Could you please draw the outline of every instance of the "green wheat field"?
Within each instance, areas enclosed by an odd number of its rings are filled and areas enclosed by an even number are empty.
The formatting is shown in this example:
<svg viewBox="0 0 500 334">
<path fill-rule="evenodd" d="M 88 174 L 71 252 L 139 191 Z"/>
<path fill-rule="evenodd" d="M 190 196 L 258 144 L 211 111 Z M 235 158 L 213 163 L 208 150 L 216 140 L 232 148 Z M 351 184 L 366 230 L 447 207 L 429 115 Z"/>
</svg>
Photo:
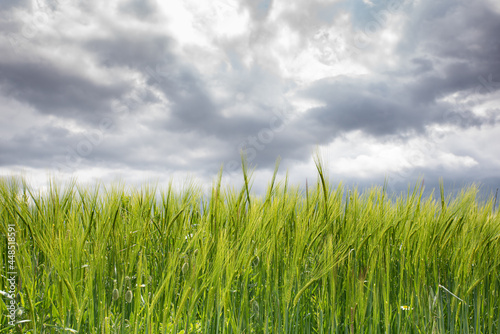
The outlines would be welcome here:
<svg viewBox="0 0 500 334">
<path fill-rule="evenodd" d="M 265 194 L 257 197 L 251 190 L 252 178 L 244 164 L 242 189 L 221 186 L 221 171 L 207 196 L 195 183 L 186 182 L 182 191 L 170 186 L 163 190 L 148 184 L 139 189 L 118 185 L 80 186 L 75 182 L 58 186 L 54 181 L 45 193 L 36 192 L 22 178 L 8 177 L 0 178 L 0 251 L 1 271 L 0 333 L 395 333 L 500 333 L 500 219 L 496 213 L 496 199 L 478 200 L 478 186 L 470 186 L 454 197 L 447 196 L 444 188 L 429 197 L 424 197 L 421 181 L 400 196 L 390 195 L 383 186 L 360 192 L 332 182 L 327 177 L 321 163 L 317 160 L 317 176 L 313 175 L 306 189 L 276 178 L 277 167 Z M 14 284 L 8 274 L 16 272 Z"/>
</svg>

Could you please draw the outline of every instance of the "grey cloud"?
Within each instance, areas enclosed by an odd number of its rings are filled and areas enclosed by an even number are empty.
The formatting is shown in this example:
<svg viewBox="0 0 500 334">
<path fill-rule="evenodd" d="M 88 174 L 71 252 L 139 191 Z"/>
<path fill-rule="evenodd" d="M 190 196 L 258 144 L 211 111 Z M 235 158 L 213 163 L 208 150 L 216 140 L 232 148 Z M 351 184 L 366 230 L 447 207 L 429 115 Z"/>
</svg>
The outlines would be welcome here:
<svg viewBox="0 0 500 334">
<path fill-rule="evenodd" d="M 419 78 L 409 85 L 409 91 L 412 97 L 412 102 L 418 104 L 431 104 L 435 102 L 435 100 L 445 95 L 458 91 L 474 87 L 481 83 L 477 81 L 476 73 L 468 63 L 462 62 L 460 63 L 452 63 L 448 65 L 442 66 L 439 72 L 436 71 L 428 74 L 424 77 Z"/>
<path fill-rule="evenodd" d="M 2 2 L 0 2 L 0 10 L 9 10 L 16 7 L 25 7 L 31 4 L 32 2 L 33 1 L 25 0 L 2 0 Z"/>
<path fill-rule="evenodd" d="M 163 67 L 164 71 L 161 82 L 152 82 L 159 88 L 172 104 L 169 121 L 165 127 L 171 131 L 196 131 L 201 135 L 212 135 L 231 143 L 237 143 L 245 137 L 256 133 L 269 125 L 269 121 L 274 116 L 273 112 L 285 89 L 277 75 L 267 71 L 259 65 L 248 68 L 235 66 L 225 73 L 221 72 L 218 76 L 224 84 L 223 89 L 227 89 L 229 95 L 228 99 L 217 101 L 212 97 L 209 91 L 210 82 L 206 81 L 204 77 L 190 69 L 188 65 L 178 65 L 176 71 L 170 71 L 170 66 L 166 63 Z M 230 115 L 222 115 L 225 109 L 231 109 Z M 237 112 L 245 110 L 245 113 Z"/>
<path fill-rule="evenodd" d="M 92 152 L 82 157 L 77 168 L 91 166 L 130 168 L 134 170 L 179 171 L 186 170 L 207 175 L 216 173 L 221 163 L 239 159 L 239 149 L 243 148 L 253 155 L 251 163 L 261 169 L 272 168 L 278 155 L 291 166 L 298 161 L 307 161 L 316 145 L 326 145 L 347 132 L 359 130 L 375 141 L 400 141 L 426 135 L 426 127 L 435 124 L 453 124 L 458 130 L 497 124 L 499 110 L 491 110 L 484 116 L 478 116 L 470 110 L 441 99 L 452 94 L 477 94 L 480 99 L 486 99 L 498 91 L 500 79 L 499 52 L 500 15 L 488 9 L 485 1 L 463 9 L 463 1 L 408 2 L 402 26 L 397 28 L 402 37 L 393 54 L 394 67 L 374 67 L 370 52 L 379 47 L 376 40 L 352 62 L 368 67 L 369 75 L 362 77 L 339 76 L 307 84 L 297 95 L 318 101 L 321 105 L 297 115 L 285 97 L 301 83 L 283 77 L 273 48 L 279 25 L 285 24 L 299 34 L 302 47 L 307 47 L 318 29 L 335 24 L 341 10 L 352 14 L 346 34 L 353 34 L 374 19 L 373 12 L 384 10 L 388 2 L 374 0 L 373 8 L 360 1 L 305 1 L 294 9 L 287 8 L 277 22 L 267 21 L 269 12 L 275 5 L 272 0 L 241 1 L 239 7 L 249 11 L 252 20 L 247 33 L 231 38 L 208 36 L 221 64 L 216 74 L 199 72 L 197 64 L 191 64 L 174 53 L 177 46 L 174 37 L 143 27 L 157 19 L 156 5 L 151 1 L 126 0 L 119 4 L 118 13 L 97 14 L 94 1 L 79 3 L 80 13 L 104 32 L 100 37 L 85 37 L 68 40 L 50 40 L 54 44 L 70 42 L 86 56 L 96 61 L 95 66 L 103 73 L 117 73 L 120 69 L 146 80 L 146 84 L 131 82 L 130 78 L 113 78 L 116 84 L 108 85 L 82 75 L 82 69 L 65 68 L 47 57 L 38 63 L 21 58 L 0 61 L 0 94 L 33 107 L 43 115 L 89 121 L 93 124 L 80 124 L 89 132 L 95 131 L 98 120 L 112 112 L 116 101 L 131 108 L 132 115 L 113 113 L 117 131 L 108 133 L 101 144 L 92 146 Z M 0 141 L 0 166 L 21 165 L 49 168 L 53 163 L 66 164 L 69 150 L 81 149 L 86 137 L 57 126 L 26 126 L 24 132 Z M 498 184 L 496 165 L 486 159 L 480 159 L 470 153 L 472 149 L 464 149 L 460 154 L 472 156 L 481 166 L 453 173 L 443 168 L 420 169 L 416 167 L 395 180 L 402 189 L 420 173 L 426 174 L 426 185 L 436 184 L 439 175 L 446 174 L 453 183 L 468 180 L 465 174 L 471 171 L 492 184 Z M 23 23 L 11 21 L 6 10 L 0 24 L 4 31 L 16 31 Z M 283 109 L 295 116 L 274 123 L 281 131 L 271 131 L 271 122 Z M 139 30 L 135 24 L 126 28 L 109 18 L 116 14 L 115 20 L 142 20 Z M 212 95 L 214 81 L 227 97 Z M 13 9 L 14 1 L 3 1 L 0 9 Z M 357 180 L 365 186 L 381 180 Z M 249 66 L 242 60 L 251 55 L 254 63 Z M 179 152 L 186 152 L 185 162 L 177 159 Z M 41 33 L 35 43 L 46 43 Z M 2 52 L 9 45 L 0 45 Z M 158 119 L 154 113 L 164 113 Z"/>
<path fill-rule="evenodd" d="M 265 20 L 267 16 L 273 5 L 273 0 L 260 0 L 256 1 L 250 0 L 243 0 L 242 2 L 245 6 L 249 8 L 251 15 L 254 20 L 259 21 Z"/>
<path fill-rule="evenodd" d="M 434 68 L 432 61 L 428 59 L 420 58 L 414 58 L 410 60 L 415 66 L 416 67 L 414 71 L 413 72 L 414 74 L 419 75 L 426 73 L 433 70 Z"/>
<path fill-rule="evenodd" d="M 157 6 L 156 1 L 148 0 L 129 0 L 122 3 L 119 7 L 120 11 L 123 13 L 132 15 L 140 19 L 144 19 L 155 14 L 157 10 Z"/>
<path fill-rule="evenodd" d="M 31 126 L 10 138 L 3 138 L 0 142 L 0 165 L 6 166 L 11 165 L 23 165 L 34 166 L 44 168 L 51 167 L 50 163 L 52 162 L 57 154 L 64 154 L 63 149 L 67 146 L 74 140 L 71 133 L 66 129 L 54 126 Z"/>
<path fill-rule="evenodd" d="M 87 121 L 94 122 L 101 118 L 103 113 L 109 112 L 111 100 L 120 96 L 125 90 L 124 85 L 105 85 L 63 69 L 50 63 L 37 63 L 20 61 L 13 63 L 0 62 L 0 71 L 2 75 L 0 80 L 1 90 L 4 94 L 22 102 L 30 104 L 42 113 L 57 115 L 63 117 L 77 118 Z"/>
<path fill-rule="evenodd" d="M 293 9 L 286 9 L 281 16 L 281 18 L 288 26 L 292 30 L 298 33 L 302 45 L 304 46 L 308 44 L 310 39 L 317 31 L 321 27 L 328 26 L 336 21 L 341 10 L 345 10 L 345 5 L 341 2 L 323 2 L 305 1 L 302 6 L 298 6 Z"/>
<path fill-rule="evenodd" d="M 422 132 L 424 124 L 423 120 L 429 112 L 427 108 L 419 109 L 407 106 L 400 90 L 395 91 L 394 87 L 389 87 L 383 82 L 366 83 L 363 79 L 358 81 L 346 78 L 340 78 L 336 80 L 321 81 L 303 92 L 304 96 L 315 99 L 324 103 L 324 107 L 317 107 L 310 110 L 303 116 L 304 123 L 308 124 L 325 137 L 332 139 L 341 133 L 356 130 L 361 130 L 374 136 L 395 135 L 411 130 Z"/>
<path fill-rule="evenodd" d="M 498 52 L 500 24 L 499 15 L 491 10 L 483 3 L 472 9 L 460 7 L 450 2 L 433 2 L 411 7 L 414 11 L 405 28 L 408 37 L 403 39 L 397 49 L 401 58 L 399 68 L 390 72 L 376 72 L 372 75 L 359 78 L 338 77 L 333 79 L 320 81 L 303 90 L 301 95 L 321 101 L 325 106 L 313 108 L 303 115 L 303 123 L 317 133 L 322 142 L 328 141 L 344 132 L 359 130 L 376 137 L 393 136 L 402 136 L 412 133 L 416 135 L 425 133 L 425 126 L 436 124 L 453 124 L 463 128 L 497 124 L 498 110 L 491 110 L 487 116 L 478 116 L 469 110 L 458 110 L 459 106 L 439 100 L 454 93 L 468 91 L 481 97 L 500 89 L 500 60 L 497 56 Z"/>
<path fill-rule="evenodd" d="M 414 85 L 409 85 L 395 79 L 389 82 L 366 79 L 350 79 L 341 77 L 335 80 L 325 80 L 318 82 L 303 92 L 304 96 L 323 102 L 324 106 L 310 109 L 303 117 L 303 122 L 324 141 L 328 141 L 346 132 L 360 130 L 375 137 L 416 135 L 425 133 L 425 127 L 434 124 L 453 124 L 464 128 L 495 124 L 499 116 L 491 113 L 487 116 L 477 116 L 469 110 L 459 112 L 453 109 L 457 107 L 449 103 L 436 101 L 442 87 L 437 80 L 429 79 Z M 459 85 L 459 80 L 449 80 Z"/>
<path fill-rule="evenodd" d="M 86 50 L 91 52 L 98 56 L 99 63 L 107 67 L 121 66 L 143 71 L 148 67 L 153 67 L 159 64 L 174 62 L 175 58 L 170 51 L 172 42 L 169 37 L 146 31 L 119 30 L 115 30 L 112 37 L 88 39 L 85 43 Z"/>
<path fill-rule="evenodd" d="M 193 69 L 193 66 L 180 59 L 171 52 L 172 41 L 168 37 L 142 32 L 135 32 L 116 30 L 113 37 L 87 40 L 85 48 L 97 56 L 102 65 L 110 67 L 125 67 L 142 73 L 149 85 L 161 90 L 171 105 L 168 109 L 169 118 L 164 127 L 167 131 L 182 133 L 195 130 L 200 135 L 213 135 L 235 145 L 249 135 L 253 134 L 268 125 L 271 113 L 268 107 L 273 101 L 261 103 L 274 93 L 282 94 L 280 79 L 273 73 L 258 65 L 248 69 L 239 61 L 247 49 L 242 49 L 238 41 L 220 41 L 220 45 L 232 61 L 231 69 L 218 73 L 218 77 L 232 94 L 230 101 L 215 101 L 208 90 L 210 84 L 202 74 Z M 246 106 L 252 110 L 252 115 L 239 115 L 223 116 L 221 113 L 224 108 L 238 108 L 237 94 L 253 99 L 245 101 Z M 262 92 L 258 87 L 264 85 L 272 89 Z"/>
<path fill-rule="evenodd" d="M 500 38 L 498 34 L 500 27 L 499 14 L 491 8 L 487 1 L 477 1 L 472 5 L 465 7 L 463 3 L 449 0 L 436 2 L 429 1 L 415 7 L 407 19 L 403 28 L 405 38 L 401 41 L 398 51 L 404 54 L 411 54 L 420 53 L 440 58 L 440 62 L 451 61 L 466 62 L 480 70 L 498 71 L 500 60 L 497 55 L 500 47 Z"/>
<path fill-rule="evenodd" d="M 413 53 L 400 50 L 406 57 L 394 73 L 379 73 L 376 80 L 375 76 L 357 79 L 345 77 L 317 82 L 304 90 L 301 94 L 324 103 L 323 107 L 313 108 L 293 122 L 257 156 L 256 161 L 261 165 L 269 165 L 274 159 L 266 154 L 280 153 L 284 156 L 307 160 L 312 146 L 319 144 L 326 144 L 343 133 L 356 130 L 360 130 L 380 140 L 388 136 L 407 138 L 425 134 L 426 127 L 435 124 L 451 124 L 464 129 L 496 124 L 498 118 L 493 111 L 486 116 L 478 116 L 469 110 L 456 110 L 457 106 L 447 102 L 438 101 L 442 97 L 455 92 L 474 88 L 478 86 L 478 76 L 486 69 L 491 69 L 495 63 L 482 62 L 478 53 L 476 62 L 458 58 L 448 59 L 425 43 L 434 39 L 430 32 L 421 40 L 422 36 L 413 41 L 415 45 Z M 308 3 L 302 12 L 289 12 L 284 15 L 292 27 L 301 30 L 305 37 L 319 24 L 328 23 L 328 13 L 333 13 L 341 7 L 326 4 Z M 427 13 L 432 20 L 438 20 L 452 10 L 444 10 L 445 6 Z M 383 4 L 378 7 L 366 8 L 367 16 L 373 21 L 372 11 L 382 8 Z M 320 18 L 320 10 L 328 7 L 328 11 Z M 484 37 L 491 35 L 486 23 Z M 224 124 L 221 120 L 214 118 L 214 124 Z M 293 131 L 298 140 L 288 135 Z M 286 137 L 289 141 L 285 143 L 279 140 Z M 446 22 L 439 22 L 439 26 L 446 26 Z M 485 88 L 481 93 L 487 93 Z M 420 20 L 426 19 L 421 15 Z M 251 135 L 252 131 L 245 133 Z"/>
<path fill-rule="evenodd" d="M 142 73 L 149 85 L 160 89 L 171 105 L 166 111 L 170 116 L 164 127 L 167 131 L 182 133 L 195 130 L 200 135 L 213 135 L 227 141 L 231 144 L 235 145 L 247 136 L 256 133 L 269 123 L 270 111 L 259 101 L 245 101 L 246 105 L 252 110 L 252 115 L 239 115 L 223 116 L 221 113 L 224 108 L 237 108 L 237 98 L 238 94 L 249 98 L 257 96 L 257 100 L 261 100 L 264 94 L 273 94 L 273 91 L 259 92 L 259 88 L 264 82 L 266 86 L 274 85 L 279 91 L 281 83 L 274 75 L 258 65 L 248 69 L 239 62 L 246 49 L 239 49 L 238 42 L 221 41 L 221 46 L 233 62 L 230 70 L 218 73 L 218 78 L 222 80 L 228 89 L 232 93 L 230 101 L 215 102 L 208 90 L 210 84 L 202 74 L 195 71 L 191 65 L 180 59 L 171 52 L 172 41 L 168 37 L 142 32 L 118 31 L 111 38 L 91 39 L 86 42 L 86 49 L 98 56 L 99 61 L 102 65 L 110 67 L 125 67 Z"/>
</svg>

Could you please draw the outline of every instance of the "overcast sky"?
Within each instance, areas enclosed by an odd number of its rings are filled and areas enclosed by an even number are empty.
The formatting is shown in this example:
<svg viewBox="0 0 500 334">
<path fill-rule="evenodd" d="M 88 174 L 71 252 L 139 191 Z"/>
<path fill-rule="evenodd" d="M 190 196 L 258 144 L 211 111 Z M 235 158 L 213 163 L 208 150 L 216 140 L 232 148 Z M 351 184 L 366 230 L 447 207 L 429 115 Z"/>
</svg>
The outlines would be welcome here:
<svg viewBox="0 0 500 334">
<path fill-rule="evenodd" d="M 81 1 L 73 0 L 4 0 L 0 1 L 0 175 L 24 172 L 35 183 L 45 181 L 49 173 L 60 177 L 77 176 L 80 181 L 98 179 L 108 182 L 120 178 L 130 184 L 152 179 L 164 184 L 174 177 L 179 180 L 193 177 L 202 185 L 210 185 L 223 163 L 225 181 L 236 185 L 241 181 L 240 152 L 244 152 L 254 171 L 254 190 L 260 191 L 270 179 L 276 159 L 281 156 L 281 175 L 288 171 L 291 182 L 302 185 L 317 178 L 312 157 L 318 149 L 326 163 L 330 179 L 360 185 L 383 184 L 385 178 L 393 190 L 402 189 L 422 175 L 428 188 L 434 186 L 441 175 L 449 185 L 476 181 L 494 189 L 500 185 L 500 109 L 500 3 L 494 0 L 347 0 L 343 1 L 237 0 L 171 0 L 167 1 L 139 0 Z"/>
</svg>

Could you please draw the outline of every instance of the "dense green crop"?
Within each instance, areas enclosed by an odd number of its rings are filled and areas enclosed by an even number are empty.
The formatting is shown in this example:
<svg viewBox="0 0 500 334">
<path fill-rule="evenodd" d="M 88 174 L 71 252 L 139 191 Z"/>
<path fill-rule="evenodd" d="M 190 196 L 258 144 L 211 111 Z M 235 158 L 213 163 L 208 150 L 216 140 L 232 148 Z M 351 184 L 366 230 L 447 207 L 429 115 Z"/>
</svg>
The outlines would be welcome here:
<svg viewBox="0 0 500 334">
<path fill-rule="evenodd" d="M 173 186 L 162 192 L 151 186 L 131 191 L 122 186 L 85 188 L 72 184 L 60 188 L 54 185 L 43 195 L 34 193 L 23 180 L 8 178 L 0 181 L 0 260 L 1 272 L 0 333 L 269 333 L 500 333 L 500 220 L 494 212 L 493 200 L 481 204 L 476 198 L 477 188 L 471 186 L 455 198 L 423 198 L 421 186 L 398 198 L 389 196 L 382 187 L 362 192 L 340 186 L 332 187 L 318 163 L 319 180 L 305 192 L 273 177 L 266 194 L 260 197 L 252 195 L 247 173 L 244 168 L 244 186 L 240 191 L 220 186 L 220 175 L 208 197 L 195 186 L 188 183 L 183 191 L 174 191 Z M 15 297 L 10 299 L 9 267 L 15 263 Z M 8 231 L 15 231 L 15 258 L 9 257 Z M 7 305 L 16 304 L 15 325 L 10 327 Z"/>
</svg>

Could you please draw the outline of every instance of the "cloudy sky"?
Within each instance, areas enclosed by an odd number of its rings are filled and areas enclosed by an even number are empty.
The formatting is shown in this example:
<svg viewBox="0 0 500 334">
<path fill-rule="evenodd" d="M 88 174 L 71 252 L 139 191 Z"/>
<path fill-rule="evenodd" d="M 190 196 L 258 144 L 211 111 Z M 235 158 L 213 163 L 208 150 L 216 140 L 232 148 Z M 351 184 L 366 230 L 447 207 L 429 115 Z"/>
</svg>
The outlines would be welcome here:
<svg viewBox="0 0 500 334">
<path fill-rule="evenodd" d="M 441 175 L 450 186 L 476 181 L 494 189 L 500 185 L 500 109 L 500 4 L 494 0 L 215 0 L 112 0 L 108 1 L 46 0 L 1 0 L 0 11 L 0 175 L 24 172 L 35 184 L 53 174 L 61 178 L 75 176 L 81 181 L 99 179 L 105 182 L 120 179 L 133 184 L 152 179 L 164 184 L 173 177 L 180 179 L 193 178 L 208 186 L 224 164 L 225 182 L 236 184 L 241 181 L 240 151 L 245 153 L 253 171 L 254 189 L 260 191 L 269 181 L 276 159 L 281 156 L 281 175 L 287 171 L 291 182 L 299 185 L 316 178 L 313 157 L 318 150 L 327 164 L 330 179 L 364 186 L 388 181 L 391 189 L 402 189 L 422 175 L 428 188 L 434 186 Z"/>
</svg>

